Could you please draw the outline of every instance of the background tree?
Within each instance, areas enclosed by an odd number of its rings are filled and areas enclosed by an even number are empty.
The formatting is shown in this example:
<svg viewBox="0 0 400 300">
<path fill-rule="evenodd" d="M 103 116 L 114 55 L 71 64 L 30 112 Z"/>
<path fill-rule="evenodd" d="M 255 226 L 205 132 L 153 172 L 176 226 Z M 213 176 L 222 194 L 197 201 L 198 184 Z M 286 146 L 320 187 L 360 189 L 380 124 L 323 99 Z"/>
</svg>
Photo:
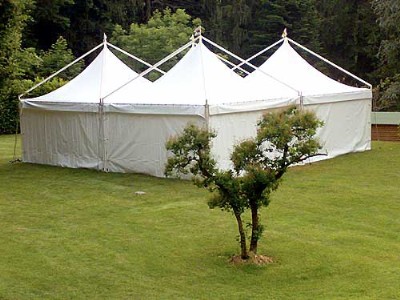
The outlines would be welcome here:
<svg viewBox="0 0 400 300">
<path fill-rule="evenodd" d="M 18 108 L 16 100 L 13 98 L 14 80 L 18 78 L 23 71 L 21 67 L 21 57 L 25 57 L 21 52 L 22 33 L 28 19 L 30 10 L 32 7 L 32 1 L 28 0 L 22 0 L 20 1 L 4 1 L 0 2 L 0 134 L 5 133 L 14 132 L 18 116 Z M 28 53 L 29 58 L 33 58 L 31 50 Z"/>
<path fill-rule="evenodd" d="M 257 4 L 252 17 L 252 21 L 249 25 L 249 31 L 248 38 L 243 45 L 242 53 L 246 58 L 270 45 L 280 39 L 282 31 L 287 27 L 290 37 L 297 41 L 318 52 L 320 49 L 319 35 L 318 30 L 320 22 L 314 0 L 298 1 L 300 0 L 276 0 L 272 1 L 262 0 Z M 267 52 L 256 60 L 260 65 L 273 52 Z"/>
<path fill-rule="evenodd" d="M 377 56 L 380 40 L 380 33 L 379 28 L 376 22 L 376 16 L 371 6 L 371 0 L 324 0 L 316 2 L 316 7 L 320 18 L 319 37 L 321 43 L 323 55 L 343 67 L 369 81 L 373 84 L 377 84 L 375 71 L 378 65 L 378 60 Z M 349 84 L 359 84 L 348 77 L 343 78 L 343 73 L 332 68 L 323 70 L 329 72 L 331 77 L 343 80 Z"/>
<path fill-rule="evenodd" d="M 116 25 L 112 35 L 111 42 L 131 53 L 152 64 L 154 64 L 180 47 L 188 42 L 193 33 L 193 29 L 201 24 L 199 19 L 192 20 L 191 16 L 186 13 L 183 9 L 177 9 L 174 13 L 168 8 L 161 12 L 157 10 L 146 24 L 131 23 L 129 30 L 124 30 L 122 26 Z M 175 57 L 162 66 L 163 69 L 167 69 L 174 65 L 178 59 Z M 148 68 L 138 63 L 132 66 L 137 71 Z"/>
<path fill-rule="evenodd" d="M 24 32 L 23 41 L 23 47 L 32 47 L 43 50 L 48 49 L 55 41 L 59 36 L 64 34 L 70 28 L 70 17 L 68 14 L 68 8 L 74 5 L 74 0 L 35 0 L 31 13 L 31 17 Z"/>
<path fill-rule="evenodd" d="M 216 165 L 216 161 L 211 157 L 211 141 L 216 135 L 206 129 L 201 129 L 193 125 L 189 125 L 180 136 L 171 139 L 166 146 L 173 155 L 168 160 L 165 172 L 167 176 L 183 174 L 191 174 L 197 186 L 206 188 L 211 192 L 215 192 L 208 203 L 210 208 L 218 207 L 222 209 L 233 213 L 237 222 L 240 240 L 241 255 L 242 259 L 249 259 L 249 253 L 256 254 L 263 227 L 260 223 L 259 211 L 262 206 L 269 206 L 271 192 L 277 189 L 281 179 L 291 165 L 299 163 L 318 154 L 320 146 L 314 136 L 318 127 L 322 124 L 313 113 L 294 107 L 290 107 L 279 112 L 273 112 L 265 114 L 259 123 L 256 137 L 247 140 L 234 147 L 231 159 L 235 170 L 219 170 Z M 244 229 L 242 215 L 247 208 L 251 210 L 251 229 L 250 247 L 247 251 L 246 237 Z"/>
<path fill-rule="evenodd" d="M 381 80 L 379 87 L 380 91 L 380 98 L 377 104 L 379 110 L 400 110 L 400 29 L 400 2 L 397 0 L 382 0 L 380 1 L 373 1 L 374 7 L 378 17 L 378 21 L 384 35 L 379 51 L 380 64 L 379 73 Z"/>
</svg>

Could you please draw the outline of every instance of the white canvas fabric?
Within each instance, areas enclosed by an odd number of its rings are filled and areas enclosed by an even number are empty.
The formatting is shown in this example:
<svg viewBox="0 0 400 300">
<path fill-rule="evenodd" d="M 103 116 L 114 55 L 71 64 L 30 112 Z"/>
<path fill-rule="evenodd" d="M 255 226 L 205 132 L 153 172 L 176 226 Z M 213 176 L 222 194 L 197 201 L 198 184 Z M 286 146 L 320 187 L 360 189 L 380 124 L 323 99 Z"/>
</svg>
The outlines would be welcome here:
<svg viewBox="0 0 400 300">
<path fill-rule="evenodd" d="M 156 104 L 173 105 L 205 105 L 207 101 L 211 105 L 219 103 L 238 100 L 239 94 L 235 92 L 242 83 L 242 78 L 228 68 L 201 42 L 198 44 L 194 44 L 181 60 L 170 70 L 163 76 L 153 83 L 151 90 L 142 90 L 138 92 L 135 87 L 135 80 L 106 98 L 107 102 L 112 103 Z"/>
<path fill-rule="evenodd" d="M 217 137 L 213 142 L 212 151 L 220 167 L 226 169 L 231 167 L 229 156 L 235 144 L 256 134 L 256 125 L 263 113 L 293 104 L 303 104 L 305 109 L 313 110 L 325 125 L 317 132 L 325 154 L 315 160 L 329 158 L 346 153 L 370 149 L 370 130 L 371 90 L 346 86 L 334 81 L 313 68 L 294 51 L 287 42 L 261 67 L 270 77 L 257 70 L 244 79 L 232 71 L 200 41 L 197 45 L 193 45 L 182 59 L 168 72 L 152 84 L 120 62 L 106 47 L 84 71 L 64 87 L 41 97 L 22 101 L 21 127 L 23 139 L 23 161 L 79 168 L 92 168 L 113 172 L 136 172 L 162 177 L 168 156 L 165 146 L 167 139 L 180 133 L 188 122 L 211 128 L 217 132 Z M 100 109 L 100 98 L 105 103 Z"/>
<path fill-rule="evenodd" d="M 315 157 L 312 161 L 330 158 L 347 153 L 369 150 L 371 147 L 371 138 L 370 119 L 372 92 L 370 89 L 354 87 L 343 84 L 332 79 L 322 73 L 313 67 L 305 60 L 292 48 L 287 39 L 284 39 L 283 44 L 261 65 L 259 69 L 299 91 L 301 98 L 301 103 L 305 108 L 313 111 L 317 114 L 318 118 L 324 122 L 323 127 L 318 131 L 317 135 L 324 149 L 320 151 L 326 155 Z M 245 78 L 246 81 L 263 86 L 267 86 L 270 81 L 262 72 L 256 70 Z"/>
<path fill-rule="evenodd" d="M 23 109 L 21 116 L 22 156 L 23 162 L 52 165 L 74 168 L 85 168 L 102 169 L 102 139 L 99 138 L 100 128 L 98 113 L 84 112 L 55 111 L 39 109 Z"/>
<path fill-rule="evenodd" d="M 304 97 L 304 104 L 313 104 L 325 102 L 331 102 L 344 101 L 358 99 L 363 99 L 371 97 L 371 90 L 366 88 L 359 88 L 346 85 L 336 81 L 323 74 L 312 66 L 305 60 L 292 48 L 287 39 L 285 39 L 282 44 L 275 53 L 262 64 L 259 69 L 299 91 Z M 265 85 L 270 80 L 263 74 L 257 70 L 247 76 L 245 80 L 261 85 Z"/>
<path fill-rule="evenodd" d="M 259 85 L 255 82 L 246 81 L 240 76 L 227 67 L 223 62 L 201 42 L 194 44 L 186 54 L 170 71 L 153 83 L 151 89 L 136 89 L 135 80 L 105 98 L 105 102 L 110 104 L 110 111 L 163 114 L 167 113 L 178 114 L 192 114 L 205 115 L 203 106 L 208 105 L 210 115 L 243 111 L 250 111 L 264 109 L 279 106 L 284 106 L 294 102 L 299 97 L 297 92 L 283 84 L 268 77 L 270 85 L 266 87 Z"/>
<path fill-rule="evenodd" d="M 105 142 L 110 138 L 105 134 L 113 134 L 112 130 L 105 132 L 105 116 L 100 111 L 100 99 L 138 75 L 116 57 L 105 45 L 102 50 L 89 66 L 67 84 L 54 91 L 40 97 L 21 100 L 22 159 L 26 162 L 45 164 L 77 168 L 92 168 L 105 170 L 106 149 Z M 142 78 L 135 82 L 137 87 L 142 86 L 151 86 L 151 82 Z"/>
<path fill-rule="evenodd" d="M 38 108 L 65 111 L 96 111 L 101 99 L 119 87 L 138 75 L 136 72 L 131 69 L 120 60 L 105 46 L 92 63 L 73 79 L 63 86 L 47 94 L 34 98 L 26 99 L 22 100 L 22 104 L 23 108 Z M 150 86 L 151 82 L 141 77 L 134 81 L 134 85 L 137 89 Z M 89 104 L 97 104 L 93 106 Z"/>
</svg>

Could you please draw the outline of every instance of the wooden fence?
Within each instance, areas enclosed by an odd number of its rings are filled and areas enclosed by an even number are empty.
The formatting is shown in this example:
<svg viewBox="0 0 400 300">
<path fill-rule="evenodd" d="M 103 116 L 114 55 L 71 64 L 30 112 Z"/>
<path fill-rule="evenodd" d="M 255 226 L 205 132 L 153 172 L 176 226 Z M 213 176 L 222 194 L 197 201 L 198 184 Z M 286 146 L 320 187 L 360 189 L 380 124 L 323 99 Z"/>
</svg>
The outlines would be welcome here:
<svg viewBox="0 0 400 300">
<path fill-rule="evenodd" d="M 371 128 L 372 140 L 387 141 L 400 141 L 400 112 L 372 112 L 371 117 Z"/>
</svg>

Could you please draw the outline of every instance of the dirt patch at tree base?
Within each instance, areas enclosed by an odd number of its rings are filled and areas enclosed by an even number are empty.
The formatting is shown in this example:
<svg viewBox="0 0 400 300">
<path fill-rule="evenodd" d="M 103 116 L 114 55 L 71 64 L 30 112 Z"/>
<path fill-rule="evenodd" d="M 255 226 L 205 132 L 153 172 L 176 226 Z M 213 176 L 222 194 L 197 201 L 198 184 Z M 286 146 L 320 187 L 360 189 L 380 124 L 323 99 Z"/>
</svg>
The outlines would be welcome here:
<svg viewBox="0 0 400 300">
<path fill-rule="evenodd" d="M 273 263 L 273 258 L 268 256 L 262 255 L 257 255 L 251 254 L 248 259 L 243 259 L 240 255 L 236 255 L 230 258 L 229 262 L 234 265 L 250 264 L 259 265 L 264 265 Z"/>
</svg>

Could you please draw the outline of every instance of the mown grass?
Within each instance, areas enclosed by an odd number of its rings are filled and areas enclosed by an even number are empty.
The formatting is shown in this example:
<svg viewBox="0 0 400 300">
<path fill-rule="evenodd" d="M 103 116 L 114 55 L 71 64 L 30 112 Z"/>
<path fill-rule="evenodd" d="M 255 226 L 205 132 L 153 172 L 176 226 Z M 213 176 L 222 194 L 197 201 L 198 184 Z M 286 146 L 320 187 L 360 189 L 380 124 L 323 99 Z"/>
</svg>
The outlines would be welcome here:
<svg viewBox="0 0 400 300">
<path fill-rule="evenodd" d="M 260 243 L 260 253 L 274 257 L 275 263 L 261 267 L 248 265 L 235 266 L 228 264 L 228 258 L 238 251 L 235 222 L 232 216 L 224 212 L 208 209 L 206 204 L 207 192 L 196 188 L 189 182 L 154 178 L 133 174 L 107 174 L 89 170 L 68 169 L 46 166 L 8 162 L 12 157 L 14 136 L 0 136 L 0 299 L 396 299 L 400 298 L 400 143 L 374 143 L 372 151 L 348 155 L 307 166 L 291 168 L 269 207 L 261 212 L 266 231 Z M 141 190 L 147 193 L 139 197 L 133 192 Z"/>
</svg>

